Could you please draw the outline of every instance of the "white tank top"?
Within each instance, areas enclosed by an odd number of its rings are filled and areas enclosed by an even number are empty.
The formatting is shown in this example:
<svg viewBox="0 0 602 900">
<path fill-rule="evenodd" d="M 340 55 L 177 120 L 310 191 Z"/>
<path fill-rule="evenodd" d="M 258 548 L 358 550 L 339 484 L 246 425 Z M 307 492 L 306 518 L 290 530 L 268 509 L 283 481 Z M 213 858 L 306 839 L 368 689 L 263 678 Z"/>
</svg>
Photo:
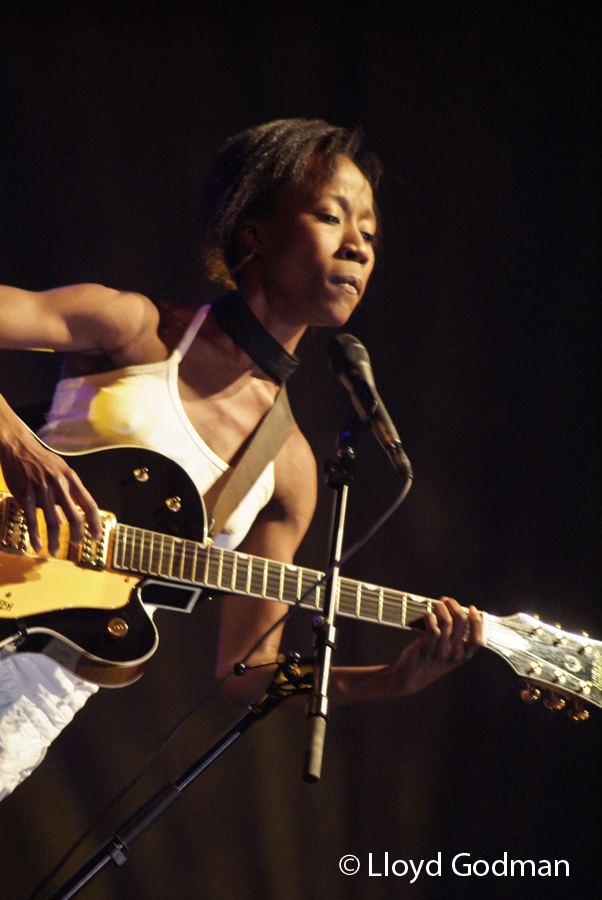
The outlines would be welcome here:
<svg viewBox="0 0 602 900">
<path fill-rule="evenodd" d="M 124 367 L 113 371 L 63 379 L 57 385 L 47 424 L 38 432 L 43 441 L 60 452 L 74 452 L 113 445 L 146 447 L 159 452 L 180 464 L 193 480 L 202 497 L 230 467 L 209 448 L 194 429 L 181 403 L 178 386 L 179 365 L 201 326 L 210 307 L 205 305 L 196 313 L 179 344 L 168 359 L 160 362 Z M 215 540 L 216 545 L 232 550 L 243 540 L 259 511 L 267 504 L 274 491 L 274 465 L 270 462 L 252 488 L 230 517 L 222 532 Z"/>
</svg>

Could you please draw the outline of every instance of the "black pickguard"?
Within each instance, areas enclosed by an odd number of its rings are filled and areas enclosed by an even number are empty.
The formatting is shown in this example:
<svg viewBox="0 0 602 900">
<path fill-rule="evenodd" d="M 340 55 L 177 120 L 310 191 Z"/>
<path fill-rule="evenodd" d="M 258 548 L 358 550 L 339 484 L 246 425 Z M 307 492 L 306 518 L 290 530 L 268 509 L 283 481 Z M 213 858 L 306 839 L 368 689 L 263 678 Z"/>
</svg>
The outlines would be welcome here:
<svg viewBox="0 0 602 900">
<path fill-rule="evenodd" d="M 59 454 L 78 475 L 101 509 L 115 514 L 118 522 L 176 537 L 180 537 L 203 543 L 205 539 L 206 517 L 203 503 L 193 482 L 181 466 L 160 454 L 144 448 L 130 447 L 111 447 L 81 453 Z M 182 609 L 187 592 L 164 583 L 138 587 L 133 590 L 128 604 L 115 610 L 90 609 L 85 606 L 30 616 L 25 620 L 0 619 L 0 639 L 5 639 L 20 630 L 26 635 L 18 650 L 45 653 L 70 668 L 71 643 L 89 654 L 111 663 L 126 663 L 140 659 L 150 653 L 156 643 L 156 630 L 139 600 Z M 107 624 L 116 614 L 126 622 L 129 630 L 124 637 L 114 638 L 107 632 Z M 61 642 L 61 634 L 68 642 Z"/>
</svg>

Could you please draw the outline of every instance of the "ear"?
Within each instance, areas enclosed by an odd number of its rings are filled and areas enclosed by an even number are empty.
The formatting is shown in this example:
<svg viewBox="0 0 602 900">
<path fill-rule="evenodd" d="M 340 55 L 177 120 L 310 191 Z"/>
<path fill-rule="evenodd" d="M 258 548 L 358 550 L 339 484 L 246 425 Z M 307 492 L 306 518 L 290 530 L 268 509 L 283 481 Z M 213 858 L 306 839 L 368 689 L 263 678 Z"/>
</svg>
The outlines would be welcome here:
<svg viewBox="0 0 602 900">
<path fill-rule="evenodd" d="M 259 220 L 253 221 L 246 221 L 242 223 L 239 232 L 239 237 L 243 254 L 249 253 L 253 251 L 260 256 L 263 248 L 263 223 Z"/>
</svg>

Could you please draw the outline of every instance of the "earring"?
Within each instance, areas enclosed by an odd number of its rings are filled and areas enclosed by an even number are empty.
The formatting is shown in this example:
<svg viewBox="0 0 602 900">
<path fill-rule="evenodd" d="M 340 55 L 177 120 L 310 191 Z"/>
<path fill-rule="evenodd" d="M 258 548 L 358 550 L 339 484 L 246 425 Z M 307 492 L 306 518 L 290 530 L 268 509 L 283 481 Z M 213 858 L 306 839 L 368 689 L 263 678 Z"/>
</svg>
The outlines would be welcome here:
<svg viewBox="0 0 602 900">
<path fill-rule="evenodd" d="M 249 254 L 243 257 L 237 265 L 230 270 L 230 274 L 233 275 L 237 274 L 249 263 L 257 256 L 256 252 L 253 248 Z"/>
</svg>

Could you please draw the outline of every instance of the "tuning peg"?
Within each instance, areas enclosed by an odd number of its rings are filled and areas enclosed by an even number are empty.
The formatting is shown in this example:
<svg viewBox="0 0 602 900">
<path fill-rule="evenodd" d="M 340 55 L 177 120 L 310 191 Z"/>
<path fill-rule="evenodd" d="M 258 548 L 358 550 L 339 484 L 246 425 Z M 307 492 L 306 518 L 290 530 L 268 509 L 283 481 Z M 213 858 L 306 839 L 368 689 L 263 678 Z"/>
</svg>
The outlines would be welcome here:
<svg viewBox="0 0 602 900">
<path fill-rule="evenodd" d="M 586 721 L 589 717 L 589 712 L 583 708 L 583 705 L 577 702 L 575 702 L 572 708 L 566 711 L 568 715 L 573 721 L 577 722 Z"/>
<path fill-rule="evenodd" d="M 539 699 L 541 695 L 541 691 L 535 687 L 526 682 L 526 687 L 520 692 L 520 696 L 523 701 L 528 704 L 533 704 Z"/>
<path fill-rule="evenodd" d="M 566 702 L 564 698 L 553 693 L 550 693 L 543 702 L 546 708 L 552 711 L 557 711 L 565 708 Z"/>
</svg>

